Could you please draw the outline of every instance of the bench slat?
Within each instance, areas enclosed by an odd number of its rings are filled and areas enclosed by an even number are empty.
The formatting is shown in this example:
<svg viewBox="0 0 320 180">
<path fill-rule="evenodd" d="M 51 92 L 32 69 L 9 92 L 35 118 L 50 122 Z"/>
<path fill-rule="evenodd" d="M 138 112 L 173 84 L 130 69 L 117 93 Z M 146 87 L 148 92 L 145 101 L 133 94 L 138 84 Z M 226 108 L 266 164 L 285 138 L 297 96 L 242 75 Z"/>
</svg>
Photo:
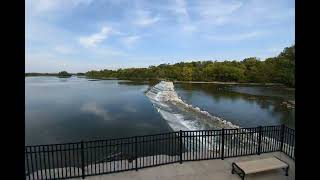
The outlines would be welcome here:
<svg viewBox="0 0 320 180">
<path fill-rule="evenodd" d="M 245 174 L 249 174 L 259 172 L 271 170 L 276 169 L 284 168 L 288 167 L 288 165 L 280 160 L 276 158 L 272 157 L 273 158 L 269 158 L 256 160 L 239 162 L 234 163 L 241 168 L 245 173 Z"/>
</svg>

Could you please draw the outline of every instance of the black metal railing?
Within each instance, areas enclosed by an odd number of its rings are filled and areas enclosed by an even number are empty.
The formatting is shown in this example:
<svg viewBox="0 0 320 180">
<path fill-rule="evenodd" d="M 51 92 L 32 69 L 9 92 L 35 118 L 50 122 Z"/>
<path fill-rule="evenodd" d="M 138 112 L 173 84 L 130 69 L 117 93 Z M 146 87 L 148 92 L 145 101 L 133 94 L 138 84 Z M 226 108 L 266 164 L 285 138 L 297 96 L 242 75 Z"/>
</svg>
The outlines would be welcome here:
<svg viewBox="0 0 320 180">
<path fill-rule="evenodd" d="M 159 134 L 113 139 L 60 144 L 29 146 L 25 146 L 25 155 L 26 179 L 61 179 L 79 177 L 85 178 L 87 176 L 111 173 L 138 169 L 166 164 L 188 161 L 215 159 L 221 159 L 233 157 L 258 154 L 277 151 L 283 152 L 294 160 L 295 158 L 295 130 L 282 125 L 278 126 L 267 126 L 250 128 L 210 130 L 188 131 L 182 131 Z"/>
</svg>

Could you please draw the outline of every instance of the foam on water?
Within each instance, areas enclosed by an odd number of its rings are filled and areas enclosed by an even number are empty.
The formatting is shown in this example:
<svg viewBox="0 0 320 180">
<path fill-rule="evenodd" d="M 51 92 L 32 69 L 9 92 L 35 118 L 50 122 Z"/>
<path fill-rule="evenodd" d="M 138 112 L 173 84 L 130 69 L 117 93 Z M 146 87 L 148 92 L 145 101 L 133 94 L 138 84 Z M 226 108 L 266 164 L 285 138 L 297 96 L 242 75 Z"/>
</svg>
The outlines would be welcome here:
<svg viewBox="0 0 320 180">
<path fill-rule="evenodd" d="M 227 128 L 234 128 L 238 129 L 240 127 L 229 122 L 219 117 L 213 116 L 208 112 L 199 108 L 186 103 L 180 98 L 174 89 L 174 86 L 172 82 L 162 81 L 157 84 L 148 91 L 147 90 L 146 95 L 163 118 L 167 121 L 169 126 L 175 131 L 184 130 L 182 131 L 199 130 L 207 130 Z M 208 150 L 221 151 L 214 148 L 213 144 L 219 144 L 219 136 L 214 137 L 209 140 L 202 140 L 197 132 L 193 132 L 194 138 L 185 138 L 192 146 L 186 147 L 190 150 L 193 150 L 195 142 L 198 142 L 198 144 L 202 144 L 201 149 L 205 147 Z M 273 138 L 263 137 L 266 143 L 274 142 Z M 235 140 L 241 144 L 243 144 L 241 138 L 234 137 L 229 137 L 234 140 Z M 225 150 L 229 148 L 227 143 L 224 145 Z M 258 133 L 253 133 L 254 138 L 257 138 Z M 245 133 L 248 132 L 244 129 L 239 130 Z M 257 144 L 254 141 L 246 140 L 251 142 L 253 144 Z M 247 140 L 249 137 L 245 136 Z"/>
<path fill-rule="evenodd" d="M 198 107 L 194 107 L 184 102 L 178 95 L 174 89 L 174 86 L 172 82 L 162 81 L 157 84 L 148 91 L 147 90 L 146 95 L 160 114 L 167 122 L 170 127 L 175 131 L 184 130 L 184 131 L 193 130 L 217 129 L 226 128 L 238 128 L 240 127 L 232 124 L 232 123 L 212 115 L 206 111 L 202 110 Z M 189 144 L 194 144 L 195 140 L 205 145 L 208 149 L 212 150 L 212 145 L 210 144 L 216 140 L 211 139 L 211 143 L 203 141 L 202 139 L 198 138 L 188 139 L 188 141 L 194 141 Z M 193 149 L 192 145 L 188 149 Z"/>
<path fill-rule="evenodd" d="M 239 128 L 239 127 L 221 118 L 212 115 L 206 111 L 202 110 L 198 107 L 194 107 L 184 102 L 178 95 L 174 89 L 174 86 L 172 82 L 162 81 L 157 84 L 146 93 L 146 95 L 150 100 L 154 106 L 165 120 L 168 121 L 169 126 L 175 131 L 182 130 L 200 130 L 209 129 L 232 128 Z"/>
</svg>

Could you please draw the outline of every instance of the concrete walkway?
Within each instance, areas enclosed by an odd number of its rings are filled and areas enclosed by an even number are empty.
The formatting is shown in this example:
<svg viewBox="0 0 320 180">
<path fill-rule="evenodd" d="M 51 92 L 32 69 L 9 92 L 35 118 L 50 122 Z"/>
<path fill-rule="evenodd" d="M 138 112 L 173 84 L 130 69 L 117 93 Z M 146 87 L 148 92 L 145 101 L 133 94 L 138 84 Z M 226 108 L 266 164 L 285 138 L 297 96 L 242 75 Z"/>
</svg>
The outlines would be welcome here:
<svg viewBox="0 0 320 180">
<path fill-rule="evenodd" d="M 231 174 L 231 163 L 242 160 L 250 160 L 271 157 L 275 156 L 288 163 L 290 167 L 289 172 L 289 176 L 285 176 L 285 172 L 281 169 L 249 175 L 246 176 L 246 180 L 295 180 L 295 162 L 281 152 L 276 152 L 272 153 L 261 154 L 260 156 L 256 155 L 233 158 L 227 158 L 224 160 L 216 159 L 218 160 L 208 160 L 188 162 L 183 162 L 183 164 L 178 163 L 142 169 L 138 171 L 129 171 L 111 174 L 92 176 L 87 177 L 84 179 L 91 180 L 240 180 L 241 178 L 236 174 Z M 79 180 L 82 178 L 74 178 Z"/>
</svg>

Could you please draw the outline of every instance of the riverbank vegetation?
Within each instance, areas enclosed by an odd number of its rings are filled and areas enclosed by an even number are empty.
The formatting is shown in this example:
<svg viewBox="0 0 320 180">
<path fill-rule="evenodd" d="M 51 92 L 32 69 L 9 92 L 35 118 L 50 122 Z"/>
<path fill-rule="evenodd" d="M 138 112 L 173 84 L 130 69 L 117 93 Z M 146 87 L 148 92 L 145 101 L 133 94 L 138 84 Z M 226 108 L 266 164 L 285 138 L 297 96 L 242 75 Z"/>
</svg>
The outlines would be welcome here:
<svg viewBox="0 0 320 180">
<path fill-rule="evenodd" d="M 280 83 L 290 87 L 295 87 L 295 45 L 292 46 L 285 48 L 278 56 L 269 58 L 263 61 L 261 61 L 255 57 L 247 58 L 241 61 L 222 61 L 224 62 L 210 61 L 182 62 L 170 65 L 171 64 L 163 64 L 156 66 L 150 66 L 147 68 L 132 68 L 113 70 L 88 71 L 85 75 L 90 78 L 113 78 L 134 80 L 139 79 L 149 80 L 154 79 L 163 79 L 183 81 L 213 81 L 230 82 L 253 83 Z"/>
<path fill-rule="evenodd" d="M 62 71 L 58 73 L 58 77 L 63 78 L 71 77 L 72 75 L 73 74 L 69 74 L 69 73 L 65 71 Z"/>
<path fill-rule="evenodd" d="M 74 74 L 69 73 L 66 71 L 62 71 L 58 73 L 25 73 L 25 75 L 26 77 L 31 76 L 55 76 L 63 78 L 70 77 Z M 84 75 L 84 73 L 81 74 Z M 79 74 L 78 72 L 77 75 Z"/>
</svg>

